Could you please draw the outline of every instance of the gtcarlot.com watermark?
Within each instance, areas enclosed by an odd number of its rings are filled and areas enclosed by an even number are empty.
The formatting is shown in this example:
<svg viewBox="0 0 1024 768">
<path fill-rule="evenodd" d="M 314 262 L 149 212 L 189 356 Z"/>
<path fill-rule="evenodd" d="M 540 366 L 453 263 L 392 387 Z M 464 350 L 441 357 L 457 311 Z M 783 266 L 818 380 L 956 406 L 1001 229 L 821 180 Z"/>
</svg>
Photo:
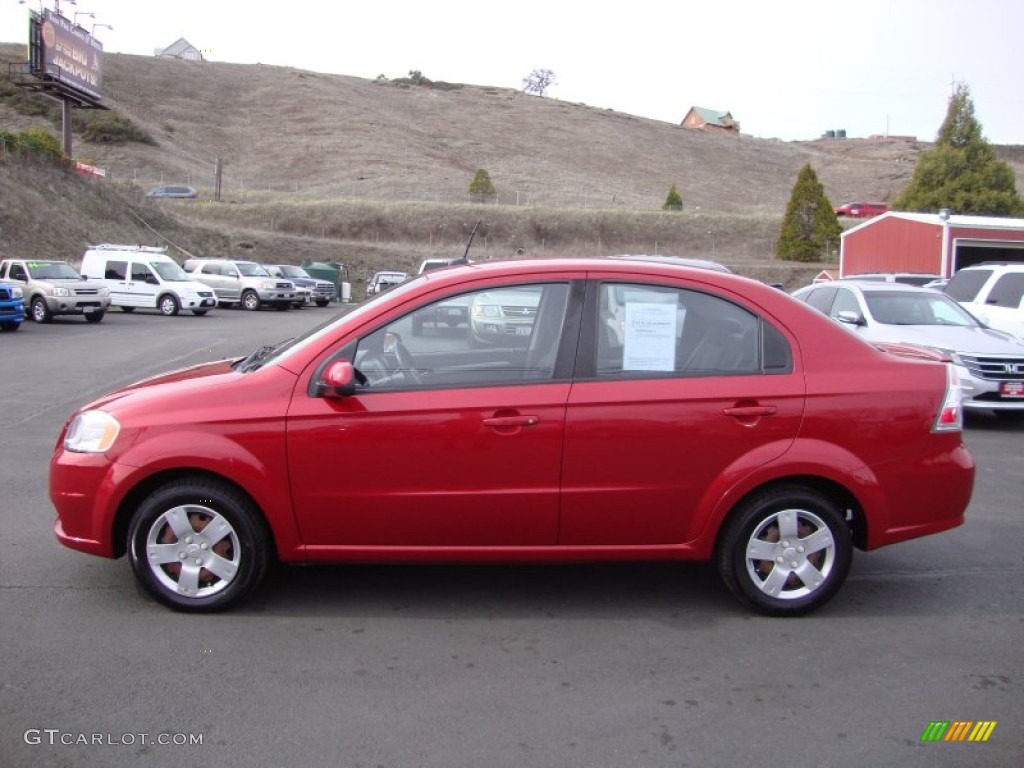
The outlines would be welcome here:
<svg viewBox="0 0 1024 768">
<path fill-rule="evenodd" d="M 147 733 L 115 733 L 111 732 L 101 733 L 74 732 L 51 728 L 31 728 L 24 731 L 23 738 L 26 745 L 71 746 L 146 746 L 150 745 L 173 746 L 195 746 L 202 745 L 204 735 L 200 733 L 175 733 L 163 732 L 155 734 Z"/>
</svg>

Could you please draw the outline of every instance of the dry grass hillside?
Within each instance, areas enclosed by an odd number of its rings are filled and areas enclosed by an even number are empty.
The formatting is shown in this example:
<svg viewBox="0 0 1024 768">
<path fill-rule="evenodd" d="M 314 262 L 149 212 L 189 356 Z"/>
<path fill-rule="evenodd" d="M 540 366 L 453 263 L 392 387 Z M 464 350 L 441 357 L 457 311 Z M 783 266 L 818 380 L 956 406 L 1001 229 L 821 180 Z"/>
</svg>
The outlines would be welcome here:
<svg viewBox="0 0 1024 768">
<path fill-rule="evenodd" d="M 305 258 L 347 261 L 359 275 L 380 268 L 409 268 L 429 253 L 459 254 L 475 221 L 483 222 L 473 251 L 476 258 L 639 251 L 707 256 L 788 284 L 789 267 L 773 264 L 771 253 L 781 216 L 800 167 L 811 162 L 831 200 L 892 198 L 908 180 L 922 143 L 906 140 L 822 140 L 796 143 L 686 131 L 672 124 L 500 88 L 364 79 L 267 66 L 183 61 L 107 53 L 104 62 L 104 102 L 153 136 L 157 145 L 88 143 L 76 136 L 75 155 L 109 170 L 106 182 L 0 163 L 0 251 L 48 253 L 74 259 L 89 242 L 119 240 L 174 244 L 192 253 L 243 253 L 251 258 L 299 261 Z M 224 161 L 223 203 L 145 200 L 141 193 L 159 182 L 188 182 L 210 196 L 217 157 Z M 498 193 L 496 203 L 472 205 L 467 190 L 477 168 L 487 169 Z M 45 121 L 18 114 L 0 100 L 0 127 L 18 131 Z M 659 209 L 673 183 L 686 202 L 683 213 L 664 213 Z M 0 65 L 25 58 L 24 45 L 0 44 Z M 1002 148 L 1021 179 L 1024 153 Z"/>
</svg>

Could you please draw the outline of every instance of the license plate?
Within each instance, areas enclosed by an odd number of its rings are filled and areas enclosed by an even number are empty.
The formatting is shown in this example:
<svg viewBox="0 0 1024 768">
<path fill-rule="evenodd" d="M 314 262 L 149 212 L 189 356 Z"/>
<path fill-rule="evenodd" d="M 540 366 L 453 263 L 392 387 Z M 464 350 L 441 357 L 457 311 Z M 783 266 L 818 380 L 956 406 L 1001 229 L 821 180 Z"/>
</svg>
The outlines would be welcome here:
<svg viewBox="0 0 1024 768">
<path fill-rule="evenodd" d="M 525 336 L 530 336 L 532 328 L 529 326 L 518 326 L 515 331 L 516 335 Z"/>
<path fill-rule="evenodd" d="M 1000 393 L 1003 397 L 1016 398 L 1024 397 L 1024 382 L 1003 382 L 1001 385 Z"/>
<path fill-rule="evenodd" d="M 83 310 L 85 314 L 89 314 L 94 312 L 96 311 L 96 307 L 84 307 Z"/>
</svg>

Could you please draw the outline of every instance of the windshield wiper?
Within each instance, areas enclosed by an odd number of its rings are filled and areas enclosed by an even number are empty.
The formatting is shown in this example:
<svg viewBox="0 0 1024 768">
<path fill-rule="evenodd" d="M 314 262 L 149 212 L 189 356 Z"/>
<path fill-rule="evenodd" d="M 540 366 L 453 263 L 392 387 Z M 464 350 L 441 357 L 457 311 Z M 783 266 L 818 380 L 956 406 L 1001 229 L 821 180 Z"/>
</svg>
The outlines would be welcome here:
<svg viewBox="0 0 1024 768">
<path fill-rule="evenodd" d="M 266 359 L 276 350 L 278 345 L 266 345 L 258 348 L 236 365 L 236 369 L 244 373 L 259 368 Z"/>
</svg>

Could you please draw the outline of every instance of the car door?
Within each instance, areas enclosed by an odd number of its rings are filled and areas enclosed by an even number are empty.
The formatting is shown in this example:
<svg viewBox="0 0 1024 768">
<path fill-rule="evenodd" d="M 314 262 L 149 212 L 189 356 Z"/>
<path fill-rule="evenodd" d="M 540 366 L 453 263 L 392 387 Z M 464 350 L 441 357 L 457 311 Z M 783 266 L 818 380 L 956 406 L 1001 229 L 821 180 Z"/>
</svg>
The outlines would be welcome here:
<svg viewBox="0 0 1024 768">
<path fill-rule="evenodd" d="M 147 264 L 133 260 L 130 264 L 130 272 L 127 287 L 131 306 L 146 307 L 156 307 L 157 294 L 160 289 L 160 282 Z"/>
<path fill-rule="evenodd" d="M 304 541 L 309 546 L 505 547 L 555 544 L 557 535 L 562 438 L 577 327 L 566 323 L 570 282 L 533 283 L 522 288 L 540 303 L 532 332 L 487 347 L 473 344 L 467 327 L 422 327 L 422 316 L 435 313 L 441 298 L 374 328 L 325 358 L 312 376 L 311 390 L 295 395 L 288 416 L 288 457 L 295 510 Z M 326 364 L 341 357 L 353 361 L 365 383 L 350 397 L 317 397 L 314 384 Z"/>
<path fill-rule="evenodd" d="M 130 286 L 130 262 L 126 259 L 107 259 L 103 264 L 102 278 L 105 284 L 109 287 L 111 295 L 111 304 L 131 307 L 138 306 L 137 299 L 133 294 Z"/>
<path fill-rule="evenodd" d="M 598 281 L 588 290 L 576 379 L 568 402 L 563 467 L 563 494 L 559 538 L 562 545 L 658 545 L 683 543 L 695 538 L 705 523 L 706 498 L 718 498 L 748 470 L 783 455 L 795 437 L 801 420 L 805 387 L 785 336 L 765 317 L 731 297 L 667 284 L 639 284 Z"/>
</svg>

